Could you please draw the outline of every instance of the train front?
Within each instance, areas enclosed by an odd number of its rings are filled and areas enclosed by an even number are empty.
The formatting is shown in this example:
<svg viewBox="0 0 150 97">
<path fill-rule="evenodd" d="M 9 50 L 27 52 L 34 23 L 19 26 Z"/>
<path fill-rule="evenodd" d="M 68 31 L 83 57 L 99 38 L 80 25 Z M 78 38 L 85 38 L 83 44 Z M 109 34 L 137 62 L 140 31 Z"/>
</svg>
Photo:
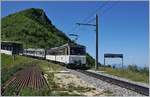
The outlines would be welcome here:
<svg viewBox="0 0 150 97">
<path fill-rule="evenodd" d="M 69 63 L 68 61 L 69 65 L 69 66 L 73 67 L 77 68 L 75 67 L 80 68 L 85 67 L 86 63 L 86 47 L 78 44 L 74 45 L 69 45 Z"/>
</svg>

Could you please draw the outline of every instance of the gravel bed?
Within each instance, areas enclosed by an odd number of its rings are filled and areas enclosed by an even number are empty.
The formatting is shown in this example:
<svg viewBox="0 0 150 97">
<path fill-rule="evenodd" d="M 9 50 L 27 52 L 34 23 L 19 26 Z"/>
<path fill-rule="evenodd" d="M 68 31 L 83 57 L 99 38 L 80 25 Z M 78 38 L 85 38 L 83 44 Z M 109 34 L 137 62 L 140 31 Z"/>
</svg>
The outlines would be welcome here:
<svg viewBox="0 0 150 97">
<path fill-rule="evenodd" d="M 79 77 L 83 80 L 84 80 L 89 83 L 93 85 L 93 87 L 94 85 L 96 89 L 103 89 L 104 91 L 108 91 L 112 92 L 114 96 L 145 96 L 143 95 L 138 93 L 131 90 L 126 89 L 113 84 L 108 83 L 104 81 L 100 80 L 96 78 L 91 77 L 84 74 L 76 71 L 74 70 L 68 69 L 70 72 L 71 73 L 78 76 Z"/>
</svg>

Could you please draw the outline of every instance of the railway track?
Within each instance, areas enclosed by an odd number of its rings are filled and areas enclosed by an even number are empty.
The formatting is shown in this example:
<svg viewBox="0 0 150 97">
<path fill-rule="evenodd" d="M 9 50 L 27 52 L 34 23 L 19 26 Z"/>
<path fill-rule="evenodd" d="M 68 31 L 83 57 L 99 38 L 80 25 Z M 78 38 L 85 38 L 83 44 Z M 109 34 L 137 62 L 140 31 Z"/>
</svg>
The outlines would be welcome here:
<svg viewBox="0 0 150 97">
<path fill-rule="evenodd" d="M 13 95 L 19 95 L 20 92 L 23 88 L 28 87 L 32 89 L 36 89 L 39 90 L 44 88 L 48 88 L 47 82 L 46 81 L 40 70 L 38 66 L 34 65 L 30 65 L 32 66 L 27 67 L 24 69 L 19 71 L 6 82 L 4 86 L 2 86 L 2 95 L 6 95 L 4 94 L 7 93 L 9 89 L 13 90 Z"/>
<path fill-rule="evenodd" d="M 105 81 L 109 83 L 114 84 L 127 89 L 132 90 L 139 93 L 144 95 L 149 96 L 149 88 L 147 87 L 142 86 L 135 84 L 127 82 L 117 79 L 116 79 L 102 75 L 96 73 L 83 70 L 77 70 L 77 71 L 92 77 Z"/>
</svg>

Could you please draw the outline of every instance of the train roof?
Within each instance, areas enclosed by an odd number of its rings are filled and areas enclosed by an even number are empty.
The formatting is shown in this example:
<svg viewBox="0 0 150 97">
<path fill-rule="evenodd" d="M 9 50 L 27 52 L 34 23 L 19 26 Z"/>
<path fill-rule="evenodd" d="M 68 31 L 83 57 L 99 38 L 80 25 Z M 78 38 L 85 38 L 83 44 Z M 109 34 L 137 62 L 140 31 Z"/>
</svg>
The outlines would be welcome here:
<svg viewBox="0 0 150 97">
<path fill-rule="evenodd" d="M 14 41 L 1 41 L 1 45 L 13 46 L 11 47 L 16 46 L 22 46 L 24 45 L 20 42 Z"/>
<path fill-rule="evenodd" d="M 35 51 L 44 51 L 44 49 L 38 48 L 28 48 L 23 50 Z"/>
<path fill-rule="evenodd" d="M 60 48 L 69 47 L 67 46 L 72 47 L 80 47 L 85 48 L 85 46 L 75 43 L 67 43 L 63 45 L 58 47 L 50 48 L 50 50 L 52 50 Z"/>
<path fill-rule="evenodd" d="M 6 44 L 22 44 L 22 42 L 14 41 L 1 41 L 1 43 Z"/>
</svg>

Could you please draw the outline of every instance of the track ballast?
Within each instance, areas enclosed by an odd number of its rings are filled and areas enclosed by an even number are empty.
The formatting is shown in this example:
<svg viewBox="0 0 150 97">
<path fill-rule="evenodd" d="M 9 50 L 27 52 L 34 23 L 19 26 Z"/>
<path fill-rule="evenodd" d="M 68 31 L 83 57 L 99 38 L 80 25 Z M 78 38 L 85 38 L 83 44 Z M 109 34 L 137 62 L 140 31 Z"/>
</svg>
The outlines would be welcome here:
<svg viewBox="0 0 150 97">
<path fill-rule="evenodd" d="M 102 75 L 92 72 L 91 72 L 84 70 L 76 70 L 78 71 L 89 76 L 102 80 L 112 84 L 114 84 L 127 89 L 132 90 L 139 93 L 144 95 L 149 96 L 149 88 L 147 87 L 142 86 L 135 84 L 127 82 L 117 79 Z"/>
</svg>

